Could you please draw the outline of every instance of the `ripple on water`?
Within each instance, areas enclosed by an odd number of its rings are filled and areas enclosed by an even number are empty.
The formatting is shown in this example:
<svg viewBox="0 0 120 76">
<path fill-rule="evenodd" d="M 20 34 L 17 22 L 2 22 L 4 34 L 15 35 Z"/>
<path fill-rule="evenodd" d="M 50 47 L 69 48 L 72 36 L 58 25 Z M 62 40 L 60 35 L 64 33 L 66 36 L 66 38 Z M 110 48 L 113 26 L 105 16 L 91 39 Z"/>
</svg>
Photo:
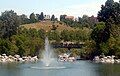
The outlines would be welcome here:
<svg viewBox="0 0 120 76">
<path fill-rule="evenodd" d="M 60 69 L 65 69 L 67 67 L 62 66 L 60 67 L 30 67 L 33 69 L 45 70 L 49 70 Z"/>
</svg>

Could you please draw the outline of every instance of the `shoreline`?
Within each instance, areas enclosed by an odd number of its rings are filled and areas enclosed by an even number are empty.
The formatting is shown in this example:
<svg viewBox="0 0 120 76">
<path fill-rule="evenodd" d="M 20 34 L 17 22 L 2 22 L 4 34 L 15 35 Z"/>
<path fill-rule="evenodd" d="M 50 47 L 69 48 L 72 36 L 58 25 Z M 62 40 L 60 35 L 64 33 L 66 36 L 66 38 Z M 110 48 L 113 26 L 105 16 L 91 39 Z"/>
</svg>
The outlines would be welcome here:
<svg viewBox="0 0 120 76">
<path fill-rule="evenodd" d="M 0 54 L 0 63 L 6 63 L 19 62 L 34 62 L 38 61 L 38 57 L 36 56 L 30 57 L 32 56 L 26 56 L 20 57 L 20 55 L 16 55 L 12 56 L 12 55 L 7 56 L 6 54 L 2 54 L 1 56 Z"/>
<path fill-rule="evenodd" d="M 32 56 L 34 57 L 30 56 L 26 56 L 20 57 L 20 55 L 17 55 L 17 54 L 13 56 L 11 55 L 7 56 L 6 54 L 2 54 L 1 56 L 0 54 L 0 63 L 12 63 L 16 62 L 20 63 L 27 62 L 37 62 L 39 60 L 38 56 Z M 109 64 L 110 63 L 111 64 L 120 63 L 120 59 L 115 59 L 115 56 L 113 55 L 111 56 L 95 56 L 93 60 L 89 60 L 96 63 L 104 63 Z M 77 60 L 77 59 L 74 61 L 87 60 L 85 59 L 81 59 Z M 64 62 L 64 61 L 63 60 L 63 62 Z"/>
<path fill-rule="evenodd" d="M 115 57 L 117 57 L 113 55 L 111 56 L 95 56 L 93 60 L 94 62 L 99 63 L 112 63 L 110 64 L 120 63 L 120 59 L 116 59 Z"/>
</svg>

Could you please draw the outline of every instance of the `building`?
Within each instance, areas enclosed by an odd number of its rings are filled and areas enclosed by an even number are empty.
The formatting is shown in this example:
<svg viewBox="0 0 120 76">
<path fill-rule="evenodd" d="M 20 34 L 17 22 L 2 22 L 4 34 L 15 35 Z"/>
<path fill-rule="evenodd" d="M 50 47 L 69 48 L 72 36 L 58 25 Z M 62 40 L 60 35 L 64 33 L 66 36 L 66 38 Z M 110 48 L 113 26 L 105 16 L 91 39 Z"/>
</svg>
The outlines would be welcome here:
<svg viewBox="0 0 120 76">
<path fill-rule="evenodd" d="M 65 20 L 66 19 L 74 20 L 74 16 L 65 16 Z"/>
<path fill-rule="evenodd" d="M 95 16 L 93 14 L 90 18 L 89 16 L 90 21 L 97 23 L 98 21 L 97 17 L 93 17 Z"/>
<path fill-rule="evenodd" d="M 44 20 L 50 20 L 50 18 L 51 20 L 50 15 L 45 15 L 44 18 Z"/>
</svg>

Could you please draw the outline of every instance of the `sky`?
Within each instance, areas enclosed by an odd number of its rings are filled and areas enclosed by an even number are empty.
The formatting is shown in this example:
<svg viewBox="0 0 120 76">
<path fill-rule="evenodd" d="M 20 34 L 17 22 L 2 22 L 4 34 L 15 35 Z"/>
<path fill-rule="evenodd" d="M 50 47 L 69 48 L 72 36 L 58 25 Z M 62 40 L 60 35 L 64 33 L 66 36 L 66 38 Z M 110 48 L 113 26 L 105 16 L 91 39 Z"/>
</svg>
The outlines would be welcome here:
<svg viewBox="0 0 120 76">
<path fill-rule="evenodd" d="M 6 10 L 14 10 L 18 15 L 25 14 L 28 16 L 32 13 L 34 12 L 36 15 L 36 13 L 40 14 L 41 12 L 45 12 L 43 13 L 47 15 L 51 15 L 53 14 L 57 17 L 59 17 L 61 15 L 66 14 L 66 15 L 78 17 L 78 16 L 81 17 L 85 14 L 86 15 L 90 16 L 92 15 L 97 16 L 98 11 L 101 9 L 101 5 L 104 4 L 105 4 L 106 0 L 1 0 L 0 3 L 0 12 L 4 12 Z M 113 1 L 117 2 L 120 0 L 115 0 Z"/>
</svg>

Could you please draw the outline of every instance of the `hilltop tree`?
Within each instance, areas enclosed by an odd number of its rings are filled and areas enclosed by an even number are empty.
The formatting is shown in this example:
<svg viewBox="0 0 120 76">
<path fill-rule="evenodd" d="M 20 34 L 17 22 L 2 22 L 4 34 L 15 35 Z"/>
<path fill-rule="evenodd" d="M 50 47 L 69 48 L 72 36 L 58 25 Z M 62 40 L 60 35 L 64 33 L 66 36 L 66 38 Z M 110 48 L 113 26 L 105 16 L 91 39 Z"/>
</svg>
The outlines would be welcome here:
<svg viewBox="0 0 120 76">
<path fill-rule="evenodd" d="M 36 20 L 39 21 L 39 16 L 41 15 L 37 14 L 36 15 Z"/>
<path fill-rule="evenodd" d="M 68 15 L 60 15 L 60 21 L 64 21 L 66 16 Z"/>
<path fill-rule="evenodd" d="M 42 11 L 39 17 L 40 20 L 44 20 L 44 15 Z"/>
<path fill-rule="evenodd" d="M 29 23 L 29 20 L 25 14 L 23 14 L 19 16 L 20 22 L 20 24 L 25 24 Z"/>
<path fill-rule="evenodd" d="M 90 20 L 89 22 L 89 16 L 85 15 L 83 15 L 82 20 L 82 24 L 83 26 L 88 27 L 89 25 Z"/>
<path fill-rule="evenodd" d="M 12 11 L 6 11 L 2 13 L 0 17 L 0 21 L 2 22 L 0 29 L 1 35 L 3 38 L 6 38 L 11 36 L 17 33 L 17 29 L 18 29 L 20 23 L 19 18 L 17 14 L 16 12 L 15 14 L 15 12 L 11 10 Z"/>
<path fill-rule="evenodd" d="M 55 21 L 55 18 L 54 13 L 51 18 L 51 21 Z"/>
<path fill-rule="evenodd" d="M 36 18 L 34 13 L 31 13 L 30 15 L 30 19 L 31 23 L 32 23 L 36 22 Z"/>
</svg>

